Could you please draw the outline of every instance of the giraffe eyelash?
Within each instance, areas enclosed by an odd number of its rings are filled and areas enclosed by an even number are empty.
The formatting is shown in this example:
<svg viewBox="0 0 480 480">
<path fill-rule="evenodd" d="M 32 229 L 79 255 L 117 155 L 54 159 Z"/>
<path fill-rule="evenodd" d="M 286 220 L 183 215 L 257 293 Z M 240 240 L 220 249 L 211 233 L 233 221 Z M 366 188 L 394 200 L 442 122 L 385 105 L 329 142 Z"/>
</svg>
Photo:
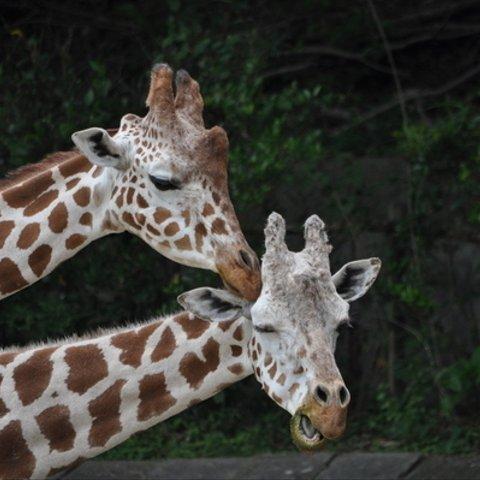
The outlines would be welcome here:
<svg viewBox="0 0 480 480">
<path fill-rule="evenodd" d="M 178 180 L 174 179 L 170 179 L 158 177 L 152 176 L 154 175 L 149 175 L 150 179 L 157 189 L 162 190 L 160 191 L 176 190 L 181 188 L 180 182 Z"/>
</svg>

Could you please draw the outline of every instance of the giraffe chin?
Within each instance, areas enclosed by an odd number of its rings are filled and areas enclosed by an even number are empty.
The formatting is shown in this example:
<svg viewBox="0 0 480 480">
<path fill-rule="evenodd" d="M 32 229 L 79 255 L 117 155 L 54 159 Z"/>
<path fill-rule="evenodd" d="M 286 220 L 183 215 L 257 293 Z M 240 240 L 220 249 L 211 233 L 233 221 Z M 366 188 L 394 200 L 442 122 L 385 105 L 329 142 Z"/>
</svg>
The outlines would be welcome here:
<svg viewBox="0 0 480 480">
<path fill-rule="evenodd" d="M 314 451 L 322 449 L 326 438 L 314 427 L 307 416 L 298 412 L 293 415 L 290 421 L 290 430 L 293 443 L 302 451 Z"/>
</svg>

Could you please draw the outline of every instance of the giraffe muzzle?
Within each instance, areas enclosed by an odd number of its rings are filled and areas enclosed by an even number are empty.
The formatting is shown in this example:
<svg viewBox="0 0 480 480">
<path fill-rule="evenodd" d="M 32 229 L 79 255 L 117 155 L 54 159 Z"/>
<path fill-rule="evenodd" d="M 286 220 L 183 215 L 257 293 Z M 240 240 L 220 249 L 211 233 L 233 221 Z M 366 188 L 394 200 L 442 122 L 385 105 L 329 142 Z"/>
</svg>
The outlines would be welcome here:
<svg viewBox="0 0 480 480">
<path fill-rule="evenodd" d="M 318 450 L 323 444 L 326 439 L 331 440 L 339 438 L 344 434 L 346 428 L 347 410 L 347 406 L 333 405 L 322 406 L 315 402 L 311 402 L 297 411 L 292 418 L 290 424 L 292 439 L 300 450 Z"/>
<path fill-rule="evenodd" d="M 227 289 L 236 294 L 249 301 L 255 301 L 260 294 L 262 285 L 259 264 L 258 260 L 254 252 L 249 249 L 242 248 L 237 251 L 223 253 L 217 256 L 217 260 L 216 267 Z"/>
</svg>

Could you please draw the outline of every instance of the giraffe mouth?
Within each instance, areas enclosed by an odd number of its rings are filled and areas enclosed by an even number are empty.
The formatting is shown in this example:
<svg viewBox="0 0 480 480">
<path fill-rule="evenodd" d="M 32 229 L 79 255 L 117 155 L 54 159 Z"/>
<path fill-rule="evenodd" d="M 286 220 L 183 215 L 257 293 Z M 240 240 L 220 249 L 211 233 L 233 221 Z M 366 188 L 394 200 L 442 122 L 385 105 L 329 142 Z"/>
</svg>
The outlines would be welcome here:
<svg viewBox="0 0 480 480">
<path fill-rule="evenodd" d="M 293 442 L 301 451 L 308 451 L 317 450 L 321 448 L 324 442 L 325 438 L 313 425 L 308 417 L 300 413 L 296 413 L 292 418 L 290 422 L 290 428 Z"/>
</svg>

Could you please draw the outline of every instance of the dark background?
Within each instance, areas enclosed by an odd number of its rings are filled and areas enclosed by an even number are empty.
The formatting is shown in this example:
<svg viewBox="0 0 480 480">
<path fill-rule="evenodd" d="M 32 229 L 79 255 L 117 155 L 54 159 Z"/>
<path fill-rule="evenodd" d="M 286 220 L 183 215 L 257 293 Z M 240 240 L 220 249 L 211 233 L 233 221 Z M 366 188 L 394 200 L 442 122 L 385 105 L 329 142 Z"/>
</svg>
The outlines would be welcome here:
<svg viewBox="0 0 480 480">
<path fill-rule="evenodd" d="M 335 249 L 331 257 L 335 270 L 348 260 L 377 255 L 384 261 L 380 277 L 368 295 L 353 307 L 353 328 L 342 333 L 337 350 L 338 363 L 353 396 L 348 433 L 342 441 L 328 444 L 328 448 L 452 452 L 478 451 L 480 444 L 479 192 L 480 142 L 479 88 L 480 58 L 480 2 L 464 0 L 366 1 L 136 1 L 17 1 L 0 1 L 0 173 L 36 161 L 52 151 L 71 148 L 70 133 L 92 126 L 115 127 L 124 113 L 144 114 L 149 67 L 158 60 L 189 71 L 200 83 L 206 104 L 205 123 L 223 125 L 230 137 L 230 192 L 246 236 L 259 255 L 263 253 L 263 224 L 273 208 L 287 218 L 290 248 L 302 248 L 302 222 L 314 212 L 326 220 Z M 0 303 L 0 344 L 20 344 L 132 321 L 175 310 L 175 295 L 192 287 L 219 283 L 211 273 L 181 267 L 163 258 L 133 236 L 124 234 L 99 240 L 37 284 Z M 110 451 L 109 458 L 155 458 L 165 456 L 241 455 L 292 448 L 288 431 L 288 417 L 266 397 L 252 378 Z"/>
</svg>

